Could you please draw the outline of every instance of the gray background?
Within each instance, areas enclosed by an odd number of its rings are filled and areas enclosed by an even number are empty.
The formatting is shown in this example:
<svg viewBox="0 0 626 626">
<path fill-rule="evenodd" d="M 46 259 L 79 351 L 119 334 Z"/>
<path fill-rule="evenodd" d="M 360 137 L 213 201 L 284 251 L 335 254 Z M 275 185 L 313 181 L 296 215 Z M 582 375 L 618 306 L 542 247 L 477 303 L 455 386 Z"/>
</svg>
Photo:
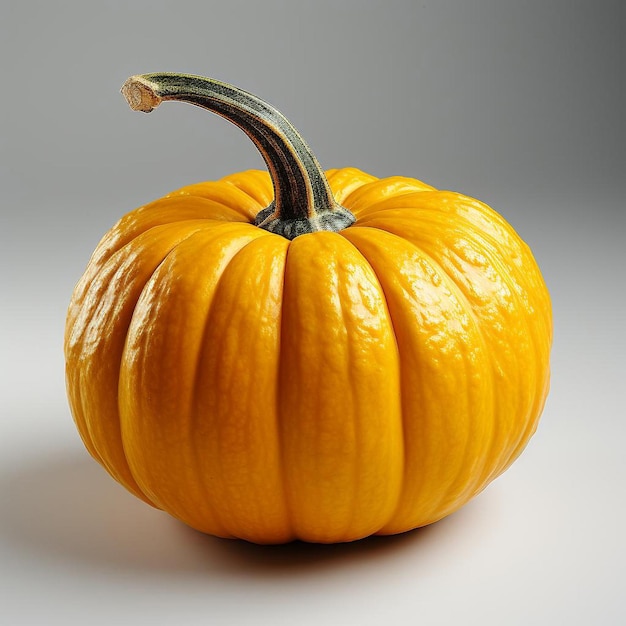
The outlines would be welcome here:
<svg viewBox="0 0 626 626">
<path fill-rule="evenodd" d="M 2 624 L 496 624 L 626 624 L 623 589 L 626 574 L 624 460 L 625 255 L 624 2 L 600 0 L 281 2 L 276 0 L 216 2 L 4 2 L 0 4 L 1 124 L 0 164 L 1 220 L 0 615 Z M 194 107 L 170 104 L 147 116 L 131 112 L 117 91 L 128 75 L 153 71 L 179 71 L 209 75 L 252 91 L 279 107 L 302 132 L 325 167 L 353 165 L 380 176 L 402 174 L 478 197 L 502 213 L 532 247 L 554 298 L 553 388 L 538 432 L 521 459 L 470 505 L 436 525 L 402 536 L 327 547 L 299 545 L 263 548 L 201 536 L 127 495 L 84 452 L 69 415 L 64 393 L 62 339 L 65 310 L 73 287 L 98 239 L 123 213 L 182 185 L 264 165 L 245 135 L 226 122 Z"/>
</svg>

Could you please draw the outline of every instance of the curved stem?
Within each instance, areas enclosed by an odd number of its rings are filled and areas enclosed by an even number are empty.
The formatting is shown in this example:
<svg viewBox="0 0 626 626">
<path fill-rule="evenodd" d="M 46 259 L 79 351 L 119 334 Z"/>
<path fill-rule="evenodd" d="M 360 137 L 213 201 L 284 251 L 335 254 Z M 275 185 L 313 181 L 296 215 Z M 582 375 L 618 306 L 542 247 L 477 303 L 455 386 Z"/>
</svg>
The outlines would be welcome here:
<svg viewBox="0 0 626 626">
<path fill-rule="evenodd" d="M 324 174 L 317 160 L 298 132 L 282 114 L 261 99 L 236 87 L 208 78 L 184 74 L 157 73 L 133 76 L 124 83 L 122 92 L 132 109 L 149 112 L 155 108 L 165 99 L 187 102 L 215 112 L 238 126 L 250 137 L 266 162 L 274 187 L 274 202 L 257 216 L 257 225 L 290 238 L 316 230 L 339 230 L 353 223 L 354 218 L 347 210 L 336 203 Z"/>
</svg>

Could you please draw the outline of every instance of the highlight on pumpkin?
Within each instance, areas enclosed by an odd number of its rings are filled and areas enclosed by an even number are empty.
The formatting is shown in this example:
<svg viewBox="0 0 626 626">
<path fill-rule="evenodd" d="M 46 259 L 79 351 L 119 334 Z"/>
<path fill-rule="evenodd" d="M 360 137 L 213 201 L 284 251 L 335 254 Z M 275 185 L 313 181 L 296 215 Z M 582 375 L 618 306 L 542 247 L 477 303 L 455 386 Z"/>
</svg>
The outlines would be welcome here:
<svg viewBox="0 0 626 626">
<path fill-rule="evenodd" d="M 239 89 L 211 79 L 177 74 L 150 74 L 130 78 L 122 90 L 135 110 L 149 110 L 170 99 L 188 102 L 221 115 L 244 130 L 264 157 L 268 171 L 247 171 L 185 187 L 128 212 L 102 237 L 73 293 L 68 312 L 64 344 L 68 396 L 73 418 L 87 450 L 114 478 L 136 496 L 206 534 L 272 544 L 296 540 L 329 543 L 404 532 L 435 522 L 463 506 L 513 463 L 535 432 L 548 392 L 552 321 L 549 294 L 530 249 L 501 216 L 480 201 L 405 177 L 378 178 L 351 167 L 324 171 L 293 126 L 270 105 Z"/>
</svg>

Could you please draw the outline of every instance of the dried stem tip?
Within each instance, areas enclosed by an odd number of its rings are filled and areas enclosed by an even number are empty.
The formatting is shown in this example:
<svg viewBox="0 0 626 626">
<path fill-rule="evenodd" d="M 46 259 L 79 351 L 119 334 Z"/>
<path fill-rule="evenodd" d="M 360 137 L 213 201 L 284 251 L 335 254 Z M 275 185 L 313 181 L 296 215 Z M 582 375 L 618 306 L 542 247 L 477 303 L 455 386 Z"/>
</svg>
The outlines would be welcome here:
<svg viewBox="0 0 626 626">
<path fill-rule="evenodd" d="M 128 103 L 131 109 L 148 113 L 158 106 L 161 103 L 162 99 L 155 91 L 156 86 L 151 83 L 141 76 L 137 75 L 131 77 L 126 80 L 121 89 L 122 94 Z"/>
</svg>

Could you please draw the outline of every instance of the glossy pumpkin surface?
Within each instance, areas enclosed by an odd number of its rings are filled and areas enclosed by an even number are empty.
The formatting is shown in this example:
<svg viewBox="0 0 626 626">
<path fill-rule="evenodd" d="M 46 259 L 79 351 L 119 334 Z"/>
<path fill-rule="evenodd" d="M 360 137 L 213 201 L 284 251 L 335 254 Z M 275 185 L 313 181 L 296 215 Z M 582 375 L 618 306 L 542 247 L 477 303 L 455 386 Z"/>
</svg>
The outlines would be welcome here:
<svg viewBox="0 0 626 626">
<path fill-rule="evenodd" d="M 76 289 L 67 322 L 68 389 L 74 417 L 87 448 L 116 479 L 141 498 L 205 532 L 263 542 L 282 542 L 297 538 L 314 541 L 345 541 L 377 533 L 396 533 L 436 521 L 460 507 L 502 472 L 519 454 L 534 431 L 547 393 L 551 326 L 549 297 L 530 251 L 500 216 L 478 201 L 406 178 L 379 179 L 350 168 L 327 172 L 335 197 L 354 213 L 358 222 L 339 233 L 310 233 L 290 241 L 251 225 L 256 213 L 272 200 L 270 175 L 259 171 L 244 172 L 216 182 L 190 186 L 127 214 L 103 239 Z"/>
<path fill-rule="evenodd" d="M 68 394 L 74 419 L 86 447 L 114 478 L 140 498 L 205 533 L 263 543 L 292 541 L 344 542 L 376 534 L 394 534 L 429 524 L 455 511 L 483 489 L 518 457 L 536 428 L 548 390 L 552 330 L 549 295 L 530 250 L 501 216 L 479 201 L 405 177 L 378 178 L 350 167 L 325 172 L 333 197 L 357 219 L 339 232 L 311 232 L 289 239 L 254 225 L 256 215 L 273 201 L 274 189 L 268 172 L 247 171 L 212 182 L 190 185 L 129 213 L 102 239 L 73 295 L 67 319 L 65 346 Z"/>
</svg>

